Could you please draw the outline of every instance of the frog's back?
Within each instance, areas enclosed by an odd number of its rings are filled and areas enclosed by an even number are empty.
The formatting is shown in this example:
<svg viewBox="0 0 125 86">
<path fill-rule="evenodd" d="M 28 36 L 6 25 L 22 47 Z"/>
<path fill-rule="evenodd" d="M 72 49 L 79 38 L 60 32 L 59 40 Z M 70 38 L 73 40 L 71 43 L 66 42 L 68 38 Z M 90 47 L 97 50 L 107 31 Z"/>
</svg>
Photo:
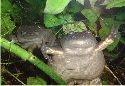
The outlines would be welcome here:
<svg viewBox="0 0 125 86">
<path fill-rule="evenodd" d="M 36 24 L 32 25 L 21 25 L 18 29 L 16 34 L 17 36 L 18 41 L 22 44 L 23 44 L 24 47 L 26 47 L 33 44 L 41 45 L 43 42 L 47 42 L 52 43 L 50 42 L 55 40 L 55 37 L 51 30 L 48 30 L 43 27 L 39 25 L 34 25 Z"/>
</svg>

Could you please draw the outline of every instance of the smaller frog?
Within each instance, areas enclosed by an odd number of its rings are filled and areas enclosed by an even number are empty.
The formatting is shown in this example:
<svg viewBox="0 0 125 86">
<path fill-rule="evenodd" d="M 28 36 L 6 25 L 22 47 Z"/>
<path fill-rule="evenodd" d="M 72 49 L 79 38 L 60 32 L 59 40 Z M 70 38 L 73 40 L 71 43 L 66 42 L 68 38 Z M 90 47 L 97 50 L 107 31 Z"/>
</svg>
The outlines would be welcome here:
<svg viewBox="0 0 125 86">
<path fill-rule="evenodd" d="M 46 29 L 43 27 L 39 25 L 33 24 L 31 25 L 22 25 L 17 29 L 16 34 L 11 36 L 11 40 L 13 40 L 17 43 L 20 43 L 18 44 L 22 46 L 20 47 L 26 48 L 24 49 L 28 48 L 28 50 L 32 52 L 34 48 L 35 49 L 36 47 L 40 48 L 42 46 L 47 46 L 45 45 L 49 46 L 53 45 L 54 42 L 56 38 L 54 34 L 53 34 L 51 30 L 47 29 Z"/>
<path fill-rule="evenodd" d="M 46 52 L 47 54 L 51 54 L 53 55 L 52 60 L 49 64 L 64 80 L 68 82 L 68 84 L 72 84 L 72 82 L 80 84 L 82 80 L 94 81 L 92 80 L 94 79 L 98 80 L 97 79 L 102 72 L 104 68 L 105 62 L 104 56 L 102 51 L 96 52 L 94 52 L 95 48 L 97 44 L 97 42 L 95 38 L 90 31 L 86 30 L 82 32 L 75 32 L 67 35 L 60 40 L 60 42 L 61 46 L 51 47 L 46 48 Z M 87 83 L 89 82 L 85 82 L 83 83 Z"/>
</svg>

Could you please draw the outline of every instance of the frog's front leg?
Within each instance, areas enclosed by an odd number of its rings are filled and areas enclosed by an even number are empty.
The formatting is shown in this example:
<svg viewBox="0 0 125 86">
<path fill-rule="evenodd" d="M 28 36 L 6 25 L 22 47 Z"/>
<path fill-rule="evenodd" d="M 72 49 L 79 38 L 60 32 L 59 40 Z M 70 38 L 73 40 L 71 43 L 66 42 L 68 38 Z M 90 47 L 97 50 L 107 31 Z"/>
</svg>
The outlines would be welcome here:
<svg viewBox="0 0 125 86">
<path fill-rule="evenodd" d="M 103 40 L 96 46 L 95 51 L 102 51 L 103 50 L 108 46 L 113 43 L 118 34 L 118 32 L 119 26 L 116 26 L 118 27 L 114 29 L 114 27 L 111 32 L 108 36 L 108 37 L 105 38 L 105 40 Z"/>
<path fill-rule="evenodd" d="M 49 55 L 54 55 L 52 56 L 57 55 L 63 55 L 64 53 L 62 49 L 63 48 L 51 47 L 46 46 L 48 45 L 44 45 L 41 47 L 41 51 L 43 55 L 45 58 L 46 59 L 50 60 L 51 59 Z"/>
<path fill-rule="evenodd" d="M 63 51 L 61 48 L 52 47 L 48 47 L 46 51 L 47 54 L 56 55 L 63 55 L 64 52 Z"/>
</svg>

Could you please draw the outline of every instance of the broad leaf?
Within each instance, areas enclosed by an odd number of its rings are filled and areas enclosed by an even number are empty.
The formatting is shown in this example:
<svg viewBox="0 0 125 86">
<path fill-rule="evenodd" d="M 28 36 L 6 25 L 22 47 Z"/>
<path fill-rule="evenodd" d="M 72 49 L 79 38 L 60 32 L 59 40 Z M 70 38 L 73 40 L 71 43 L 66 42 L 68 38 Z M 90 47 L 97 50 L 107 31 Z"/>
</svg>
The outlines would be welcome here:
<svg viewBox="0 0 125 86">
<path fill-rule="evenodd" d="M 72 0 L 68 5 L 66 9 L 67 13 L 68 12 L 76 13 L 82 11 L 83 7 L 84 9 L 83 5 L 76 1 L 77 0 Z M 85 2 L 83 2 L 83 3 L 84 3 Z M 83 0 L 82 0 L 82 1 L 83 1 Z"/>
<path fill-rule="evenodd" d="M 12 6 L 9 0 L 1 0 L 1 12 L 3 13 L 7 12 L 11 12 L 12 10 Z"/>
<path fill-rule="evenodd" d="M 121 7 L 125 6 L 125 0 L 112 0 L 111 2 L 107 4 L 106 8 L 109 9 L 115 7 Z"/>
<path fill-rule="evenodd" d="M 98 35 L 97 34 L 97 24 L 95 23 L 87 23 L 88 26 L 91 31 L 95 33 L 94 34 Z"/>
<path fill-rule="evenodd" d="M 105 5 L 109 4 L 112 0 L 106 0 L 100 5 Z"/>
<path fill-rule="evenodd" d="M 121 24 L 123 23 L 121 22 L 113 20 L 115 19 L 109 18 L 102 18 L 104 19 L 100 21 L 101 27 L 102 27 L 99 31 L 99 35 L 101 38 L 102 39 L 103 39 L 109 35 L 113 25 L 115 27 Z"/>
<path fill-rule="evenodd" d="M 46 3 L 45 10 L 44 8 L 44 13 L 53 14 L 57 14 L 62 12 L 71 0 L 47 0 Z"/>
<path fill-rule="evenodd" d="M 116 20 L 124 21 L 125 19 L 125 11 L 121 12 L 117 14 L 116 13 L 115 19 L 116 17 Z"/>
<path fill-rule="evenodd" d="M 99 36 L 103 39 L 107 36 L 108 36 L 111 30 L 111 28 L 106 27 L 108 26 L 102 26 L 104 27 L 100 29 L 99 32 Z"/>
<path fill-rule="evenodd" d="M 96 11 L 92 9 L 84 9 L 80 12 L 90 21 L 88 22 L 95 23 L 98 18 L 99 14 L 100 16 L 99 12 Z"/>
<path fill-rule="evenodd" d="M 34 6 L 38 6 L 42 5 L 42 0 L 26 0 L 30 5 Z"/>
<path fill-rule="evenodd" d="M 68 14 L 66 15 L 61 14 L 63 15 L 59 14 L 61 15 L 57 15 L 59 16 L 49 14 L 45 14 L 44 17 L 44 23 L 46 27 L 52 27 L 60 25 L 65 24 L 69 22 L 72 22 L 73 20 L 70 14 L 69 16 Z"/>
<path fill-rule="evenodd" d="M 46 0 L 26 0 L 30 5 L 30 7 L 35 15 L 35 13 L 43 13 L 44 8 L 45 6 Z"/>
</svg>

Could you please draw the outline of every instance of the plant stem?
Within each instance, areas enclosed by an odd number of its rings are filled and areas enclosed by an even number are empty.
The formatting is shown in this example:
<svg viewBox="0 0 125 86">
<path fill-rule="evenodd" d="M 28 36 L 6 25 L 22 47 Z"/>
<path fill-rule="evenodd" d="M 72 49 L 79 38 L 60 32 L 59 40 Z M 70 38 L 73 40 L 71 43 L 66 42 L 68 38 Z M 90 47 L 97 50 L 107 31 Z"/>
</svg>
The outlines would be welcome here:
<svg viewBox="0 0 125 86">
<path fill-rule="evenodd" d="M 4 38 L 1 38 L 0 41 L 0 46 L 1 46 L 7 50 L 15 54 L 21 58 L 22 59 L 26 61 L 27 60 L 33 64 L 41 70 L 43 71 L 53 79 L 59 84 L 66 84 L 66 82 L 56 73 L 54 73 L 56 72 L 52 69 L 42 61 L 35 56 L 31 53 L 27 51 L 24 49 L 23 49 L 15 44 L 11 42 L 10 42 Z"/>
</svg>

